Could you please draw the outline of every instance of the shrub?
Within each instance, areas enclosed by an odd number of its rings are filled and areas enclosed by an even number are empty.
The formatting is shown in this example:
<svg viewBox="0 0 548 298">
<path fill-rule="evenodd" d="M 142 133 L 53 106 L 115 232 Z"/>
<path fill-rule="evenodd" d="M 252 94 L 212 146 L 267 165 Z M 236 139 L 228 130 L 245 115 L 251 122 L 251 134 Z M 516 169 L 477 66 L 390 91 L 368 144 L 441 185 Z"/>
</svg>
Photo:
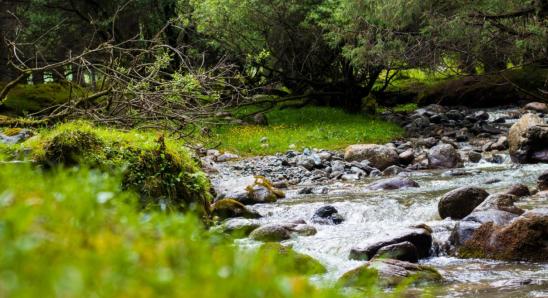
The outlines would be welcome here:
<svg viewBox="0 0 548 298">
<path fill-rule="evenodd" d="M 161 206 L 182 210 L 195 209 L 201 214 L 209 214 L 210 191 L 210 184 L 182 143 L 149 133 L 133 131 L 127 132 L 94 126 L 86 122 L 78 121 L 59 125 L 49 131 L 44 131 L 38 136 L 29 140 L 23 144 L 32 147 L 34 160 L 48 169 L 59 165 L 68 166 L 74 166 L 79 165 L 99 169 L 105 172 L 114 173 L 122 172 L 122 184 L 124 188 L 138 191 L 141 196 L 142 205 L 146 207 Z"/>
</svg>

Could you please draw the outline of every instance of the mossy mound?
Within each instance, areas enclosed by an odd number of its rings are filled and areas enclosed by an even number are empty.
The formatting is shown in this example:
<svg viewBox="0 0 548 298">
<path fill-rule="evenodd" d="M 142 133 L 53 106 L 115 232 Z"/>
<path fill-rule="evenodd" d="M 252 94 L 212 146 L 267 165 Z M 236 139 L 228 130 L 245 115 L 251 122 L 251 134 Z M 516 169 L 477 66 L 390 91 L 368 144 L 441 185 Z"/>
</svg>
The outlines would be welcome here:
<svg viewBox="0 0 548 298">
<path fill-rule="evenodd" d="M 65 85 L 57 83 L 47 83 L 45 84 L 19 84 L 9 92 L 3 104 L 3 108 L 18 115 L 23 115 L 27 113 L 35 113 L 54 105 L 63 103 L 69 100 L 69 98 L 76 98 L 80 97 L 84 94 L 84 90 L 75 87 L 71 88 Z"/>
<path fill-rule="evenodd" d="M 94 126 L 87 122 L 78 121 L 59 125 L 54 128 L 26 141 L 23 145 L 31 148 L 33 152 L 33 159 L 39 164 L 49 168 L 61 165 L 66 166 L 75 166 L 79 165 L 113 173 L 122 173 L 123 179 L 123 187 L 137 192 L 141 195 L 143 207 L 160 206 L 165 206 L 179 210 L 195 209 L 201 214 L 209 214 L 209 203 L 211 198 L 209 181 L 193 160 L 190 154 L 181 142 L 165 138 L 151 133 L 132 131 L 126 132 Z"/>
<path fill-rule="evenodd" d="M 443 105 L 461 105 L 480 108 L 497 106 L 509 104 L 514 104 L 519 100 L 530 101 L 534 99 L 528 96 L 523 92 L 518 91 L 515 85 L 534 94 L 538 89 L 543 87 L 545 79 L 548 75 L 548 69 L 533 66 L 521 69 L 507 70 L 500 74 L 490 75 L 466 76 L 450 80 L 446 80 L 426 89 L 418 96 L 419 105 L 426 105 L 435 103 Z"/>
<path fill-rule="evenodd" d="M 340 286 L 347 287 L 361 287 L 366 288 L 371 286 L 377 284 L 383 287 L 395 287 L 404 284 L 411 284 L 415 285 L 439 283 L 444 280 L 437 270 L 431 267 L 392 259 L 375 259 L 361 266 L 349 271 L 342 275 L 338 282 Z"/>
<path fill-rule="evenodd" d="M 301 274 L 321 274 L 326 272 L 326 268 L 319 262 L 313 258 L 307 255 L 296 252 L 290 247 L 284 246 L 278 243 L 270 242 L 262 245 L 259 250 L 260 254 L 272 255 L 276 258 L 276 262 L 288 273 Z"/>
</svg>

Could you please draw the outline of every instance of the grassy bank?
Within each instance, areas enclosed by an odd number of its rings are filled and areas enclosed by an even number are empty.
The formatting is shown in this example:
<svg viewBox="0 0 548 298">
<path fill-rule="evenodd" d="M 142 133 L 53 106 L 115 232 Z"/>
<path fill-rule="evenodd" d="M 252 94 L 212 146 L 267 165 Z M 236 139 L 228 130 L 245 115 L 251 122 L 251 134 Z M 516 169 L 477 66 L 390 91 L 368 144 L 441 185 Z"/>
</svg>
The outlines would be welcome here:
<svg viewBox="0 0 548 298">
<path fill-rule="evenodd" d="M 209 141 L 210 145 L 219 144 L 219 148 L 243 155 L 259 155 L 272 154 L 278 152 L 284 152 L 293 147 L 298 150 L 305 148 L 342 149 L 350 144 L 361 143 L 383 143 L 402 136 L 403 130 L 395 124 L 384 121 L 374 116 L 355 114 L 348 114 L 338 109 L 323 107 L 306 107 L 299 109 L 277 109 L 267 113 L 269 126 L 250 125 L 240 126 L 225 126 L 215 129 L 213 137 Z M 264 143 L 260 140 L 264 138 L 268 139 Z"/>
<path fill-rule="evenodd" d="M 41 172 L 24 165 L 12 165 L 0 164 L 0 274 L 0 297 L 260 297 L 337 297 L 341 295 L 335 290 L 323 290 L 312 287 L 306 277 L 290 270 L 292 259 L 265 250 L 258 252 L 243 252 L 235 248 L 225 236 L 205 231 L 201 222 L 191 215 L 154 211 L 143 213 L 137 206 L 137 195 L 121 189 L 121 178 L 95 171 L 70 169 Z"/>
</svg>

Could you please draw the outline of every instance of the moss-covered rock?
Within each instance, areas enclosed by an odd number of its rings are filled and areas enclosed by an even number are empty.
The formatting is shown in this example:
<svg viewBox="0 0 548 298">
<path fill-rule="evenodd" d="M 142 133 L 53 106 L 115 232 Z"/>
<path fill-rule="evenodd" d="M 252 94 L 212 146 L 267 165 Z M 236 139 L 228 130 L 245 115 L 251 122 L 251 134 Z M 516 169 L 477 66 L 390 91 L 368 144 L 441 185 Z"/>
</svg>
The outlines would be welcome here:
<svg viewBox="0 0 548 298">
<path fill-rule="evenodd" d="M 222 199 L 217 201 L 211 205 L 211 211 L 212 215 L 217 216 L 223 219 L 236 217 L 253 218 L 257 218 L 262 217 L 256 211 L 251 210 L 241 203 L 235 200 L 231 199 Z"/>
<path fill-rule="evenodd" d="M 463 246 L 458 249 L 458 255 L 462 257 L 475 258 L 487 258 L 507 260 L 544 261 L 548 260 L 548 245 L 546 241 L 548 238 L 548 216 L 544 214 L 526 213 L 505 226 L 498 226 L 492 222 L 485 223 L 475 231 L 471 238 L 465 242 Z"/>
<path fill-rule="evenodd" d="M 366 264 L 345 273 L 338 281 L 339 285 L 346 287 L 369 287 L 376 282 L 383 287 L 394 287 L 405 282 L 409 282 L 413 284 L 419 284 L 438 283 L 443 280 L 442 276 L 432 267 L 391 259 L 374 259 Z"/>
<path fill-rule="evenodd" d="M 121 173 L 123 177 L 123 188 L 135 190 L 141 195 L 142 202 L 144 207 L 164 205 L 180 210 L 196 210 L 202 214 L 209 214 L 209 203 L 211 198 L 209 181 L 193 160 L 187 149 L 179 142 L 149 133 L 133 131 L 127 132 L 94 126 L 89 123 L 79 121 L 59 125 L 49 131 L 45 131 L 37 137 L 28 140 L 24 145 L 30 147 L 33 152 L 33 158 L 37 163 L 47 167 L 80 165 L 112 173 Z"/>
<path fill-rule="evenodd" d="M 288 273 L 303 274 L 321 274 L 326 272 L 326 268 L 318 261 L 308 255 L 296 252 L 290 247 L 284 246 L 278 243 L 272 242 L 263 244 L 260 248 L 260 252 L 272 254 L 278 259 L 276 260 Z"/>
</svg>

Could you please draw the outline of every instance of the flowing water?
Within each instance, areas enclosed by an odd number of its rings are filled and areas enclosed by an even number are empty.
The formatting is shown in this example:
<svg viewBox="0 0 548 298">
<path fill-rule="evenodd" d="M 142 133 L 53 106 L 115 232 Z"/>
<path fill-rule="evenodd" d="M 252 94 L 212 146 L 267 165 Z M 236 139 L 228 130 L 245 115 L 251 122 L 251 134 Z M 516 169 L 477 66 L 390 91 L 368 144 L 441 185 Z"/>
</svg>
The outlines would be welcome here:
<svg viewBox="0 0 548 298">
<path fill-rule="evenodd" d="M 330 194 L 297 196 L 289 192 L 289 198 L 280 200 L 276 203 L 255 205 L 252 207 L 265 216 L 260 220 L 264 223 L 286 222 L 302 219 L 309 221 L 316 209 L 327 204 L 333 205 L 346 220 L 340 225 L 323 225 L 313 224 L 318 232 L 313 236 L 300 236 L 284 242 L 300 252 L 313 256 L 327 267 L 328 273 L 316 279 L 329 283 L 334 281 L 345 272 L 358 266 L 364 262 L 347 259 L 351 248 L 386 238 L 391 234 L 411 225 L 426 223 L 434 229 L 434 242 L 444 242 L 449 234 L 448 229 L 455 223 L 450 220 L 441 220 L 438 214 L 437 205 L 440 196 L 452 189 L 463 186 L 480 186 L 492 193 L 509 188 L 512 184 L 521 183 L 534 187 L 537 177 L 548 168 L 548 164 L 532 165 L 514 165 L 508 161 L 502 164 L 483 163 L 466 165 L 464 169 L 469 175 L 457 176 L 448 176 L 439 171 L 423 171 L 411 173 L 411 177 L 420 184 L 420 188 L 405 189 L 390 191 L 366 191 L 363 186 L 371 181 L 361 181 L 355 184 L 346 184 L 338 183 L 326 186 L 330 189 Z M 488 260 L 462 259 L 441 255 L 420 261 L 438 269 L 447 281 L 440 290 L 438 297 L 540 297 L 548 297 L 548 263 L 506 262 Z M 547 199 L 536 200 L 524 198 L 518 205 L 525 209 L 540 207 L 547 207 Z M 241 244 L 252 244 L 251 240 L 241 240 Z M 485 184 L 494 179 L 501 180 L 495 183 Z"/>
</svg>

